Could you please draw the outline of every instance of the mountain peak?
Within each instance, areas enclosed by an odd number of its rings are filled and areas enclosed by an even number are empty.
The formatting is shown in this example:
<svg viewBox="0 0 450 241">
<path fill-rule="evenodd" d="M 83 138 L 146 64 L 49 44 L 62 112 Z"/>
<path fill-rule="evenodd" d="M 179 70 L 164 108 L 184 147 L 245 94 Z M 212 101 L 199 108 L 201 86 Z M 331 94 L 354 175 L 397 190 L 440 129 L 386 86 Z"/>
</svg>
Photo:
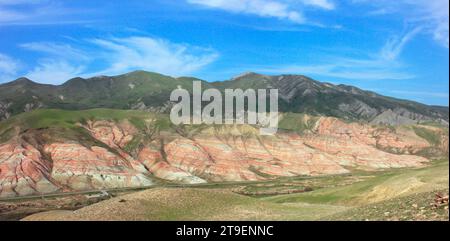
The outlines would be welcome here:
<svg viewBox="0 0 450 241">
<path fill-rule="evenodd" d="M 29 79 L 25 77 L 20 77 L 22 78 L 19 78 L 9 83 L 14 84 L 36 84 L 36 83 Z"/>
<path fill-rule="evenodd" d="M 121 76 L 142 76 L 157 75 L 161 75 L 162 77 L 162 74 L 154 72 L 147 71 L 143 70 L 135 70 L 133 71 L 132 71 L 122 75 L 118 75 Z"/>
<path fill-rule="evenodd" d="M 146 74 L 151 73 L 151 72 L 143 70 L 136 70 L 132 71 L 128 73 L 127 74 L 127 75 L 134 74 Z"/>
<path fill-rule="evenodd" d="M 259 77 L 264 75 L 253 72 L 245 72 L 243 73 L 242 73 L 238 75 L 233 77 L 232 80 L 234 80 L 247 77 Z"/>
<path fill-rule="evenodd" d="M 63 85 L 63 86 L 76 84 L 82 82 L 87 81 L 83 78 L 79 77 L 75 77 L 75 78 L 70 79 L 61 85 Z"/>
</svg>

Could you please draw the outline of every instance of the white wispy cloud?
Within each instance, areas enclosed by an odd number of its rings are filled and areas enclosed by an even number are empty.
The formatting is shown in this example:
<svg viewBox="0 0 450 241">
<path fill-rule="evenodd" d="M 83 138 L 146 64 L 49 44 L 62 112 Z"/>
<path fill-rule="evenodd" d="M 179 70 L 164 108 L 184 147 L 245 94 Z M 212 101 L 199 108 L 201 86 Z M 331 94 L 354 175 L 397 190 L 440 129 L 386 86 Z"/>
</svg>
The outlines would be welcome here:
<svg viewBox="0 0 450 241">
<path fill-rule="evenodd" d="M 333 1 L 327 0 L 301 0 L 302 3 L 306 5 L 314 6 L 319 8 L 328 9 L 326 10 L 331 10 L 335 9 L 335 5 Z"/>
<path fill-rule="evenodd" d="M 202 6 L 215 9 L 220 9 L 228 12 L 255 15 L 261 17 L 277 18 L 282 20 L 286 20 L 294 23 L 301 24 L 308 23 L 303 13 L 304 7 L 314 7 L 326 10 L 331 10 L 335 9 L 335 4 L 329 0 L 301 0 L 297 1 L 285 0 L 187 0 L 188 3 Z"/>
<path fill-rule="evenodd" d="M 7 23 L 19 21 L 24 19 L 28 17 L 26 15 L 24 12 L 16 10 L 12 8 L 13 6 L 20 5 L 26 2 L 27 1 L 0 0 L 0 24 L 5 23 Z"/>
<path fill-rule="evenodd" d="M 406 23 L 422 27 L 424 31 L 428 33 L 440 44 L 448 48 L 449 46 L 449 0 L 399 0 L 395 1 L 389 0 L 380 0 L 376 1 L 364 0 L 352 0 L 351 2 L 355 4 L 367 4 L 375 7 L 369 14 L 374 15 L 395 14 L 400 16 L 405 19 Z"/>
<path fill-rule="evenodd" d="M 85 68 L 85 66 L 75 65 L 64 60 L 56 60 L 47 59 L 39 61 L 38 66 L 24 76 L 32 80 L 40 83 L 53 84 L 58 84 L 62 82 L 78 76 L 82 74 Z"/>
<path fill-rule="evenodd" d="M 9 6 L 13 5 L 28 4 L 33 4 L 45 2 L 47 0 L 0 0 L 0 6 Z"/>
<path fill-rule="evenodd" d="M 50 0 L 0 0 L 0 26 L 5 25 L 44 25 L 84 23 L 88 22 L 84 16 L 89 12 L 93 11 L 89 9 L 78 9 L 68 8 L 64 6 L 64 2 L 60 1 Z"/>
<path fill-rule="evenodd" d="M 273 73 L 279 74 L 286 73 L 295 73 L 353 80 L 398 80 L 411 79 L 417 76 L 406 71 L 404 64 L 398 59 L 405 45 L 421 30 L 418 28 L 412 30 L 401 36 L 395 36 L 389 39 L 378 52 L 369 53 L 363 56 L 355 57 L 340 57 L 340 55 L 327 55 L 322 57 L 327 61 L 313 64 L 291 64 L 282 66 L 264 67 L 259 69 L 260 72 Z"/>
<path fill-rule="evenodd" d="M 0 72 L 6 74 L 12 74 L 16 72 L 17 70 L 17 63 L 10 57 L 6 55 L 0 53 Z"/>
<path fill-rule="evenodd" d="M 30 0 L 16 0 L 18 1 L 10 0 L 0 0 L 0 24 L 17 23 L 17 22 L 25 20 L 31 18 L 31 15 L 33 15 L 36 13 L 29 11 L 27 12 L 23 10 L 15 8 L 17 7 L 15 6 L 20 6 L 26 4 L 30 6 L 35 7 L 35 5 L 41 2 L 42 1 Z"/>
<path fill-rule="evenodd" d="M 42 55 L 34 68 L 24 75 L 37 82 L 49 84 L 57 84 L 74 77 L 81 75 L 86 68 L 90 61 L 89 54 L 68 44 L 55 43 L 51 42 L 29 42 L 31 43 L 20 44 L 19 46 L 24 49 L 40 53 Z"/>
<path fill-rule="evenodd" d="M 130 37 L 126 38 L 102 39 L 95 39 L 90 41 L 106 51 L 107 55 L 104 60 L 109 63 L 110 67 L 99 72 L 99 74 L 117 74 L 132 70 L 139 69 L 148 70 L 166 74 L 178 76 L 192 73 L 213 62 L 218 57 L 218 53 L 211 49 L 181 44 L 172 43 L 165 40 L 147 37 Z"/>
<path fill-rule="evenodd" d="M 431 30 L 433 34 L 434 39 L 442 44 L 448 48 L 449 46 L 449 0 L 441 0 L 427 1 L 423 0 L 420 1 L 425 8 L 423 18 L 428 20 L 432 26 L 431 25 Z"/>
<path fill-rule="evenodd" d="M 35 51 L 54 56 L 57 56 L 74 60 L 78 60 L 80 61 L 85 60 L 89 58 L 88 54 L 83 51 L 79 49 L 77 49 L 68 44 L 64 44 L 49 42 L 30 42 L 32 43 L 28 43 L 22 44 L 19 46 L 25 49 Z"/>
<path fill-rule="evenodd" d="M 81 42 L 87 50 L 81 50 L 83 46 L 74 46 L 67 44 L 43 42 L 37 42 L 21 44 L 22 48 L 32 51 L 36 51 L 44 55 L 38 62 L 36 67 L 25 75 L 31 79 L 42 83 L 57 84 L 77 76 L 90 77 L 97 75 L 112 75 L 121 74 L 135 70 L 146 70 L 174 76 L 188 75 L 203 68 L 217 59 L 218 53 L 212 49 L 182 44 L 173 43 L 166 40 L 156 38 L 135 36 L 126 38 L 90 39 Z M 93 70 L 89 68 L 97 62 L 101 63 L 106 66 L 101 69 Z"/>
<path fill-rule="evenodd" d="M 212 8 L 216 8 L 232 12 L 239 13 L 254 14 L 263 17 L 275 17 L 281 19 L 286 19 L 298 23 L 303 23 L 305 20 L 302 13 L 298 11 L 291 9 L 289 5 L 279 1 L 267 0 L 188 0 L 188 3 L 194 4 L 201 5 Z"/>
<path fill-rule="evenodd" d="M 422 29 L 421 27 L 417 27 L 402 36 L 395 36 L 393 37 L 386 43 L 381 51 L 381 57 L 386 60 L 395 60 L 399 56 L 406 44 L 416 36 Z"/>
<path fill-rule="evenodd" d="M 399 90 L 389 90 L 388 92 L 390 93 L 404 95 L 408 96 L 415 95 L 413 96 L 428 97 L 439 98 L 448 99 L 449 97 L 449 93 L 441 92 L 433 92 L 417 91 Z"/>
<path fill-rule="evenodd" d="M 0 82 L 5 81 L 10 81 L 16 75 L 19 68 L 19 62 L 8 56 L 0 53 Z"/>
<path fill-rule="evenodd" d="M 14 22 L 25 18 L 26 16 L 23 15 L 19 13 L 12 11 L 0 8 L 0 25 L 1 23 Z"/>
<path fill-rule="evenodd" d="M 380 61 L 373 59 L 369 59 L 361 61 L 360 59 L 340 58 L 336 58 L 328 60 L 333 64 L 325 63 L 320 63 L 312 65 L 311 64 L 307 65 L 295 64 L 291 65 L 268 67 L 258 69 L 257 71 L 261 72 L 278 74 L 295 73 L 300 74 L 321 76 L 352 80 L 397 80 L 410 79 L 416 77 L 414 75 L 392 67 L 387 64 L 380 65 Z M 360 62 L 360 64 L 354 64 L 351 66 L 345 63 L 351 63 L 354 62 Z"/>
</svg>

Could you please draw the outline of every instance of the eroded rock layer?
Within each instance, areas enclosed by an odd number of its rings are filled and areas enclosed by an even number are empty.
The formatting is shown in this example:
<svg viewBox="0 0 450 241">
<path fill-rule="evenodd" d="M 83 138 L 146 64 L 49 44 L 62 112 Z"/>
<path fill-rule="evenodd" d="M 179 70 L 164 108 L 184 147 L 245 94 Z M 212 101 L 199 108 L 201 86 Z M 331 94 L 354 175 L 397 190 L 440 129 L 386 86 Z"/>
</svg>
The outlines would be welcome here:
<svg viewBox="0 0 450 241">
<path fill-rule="evenodd" d="M 68 191 L 145 186 L 150 186 L 162 181 L 190 184 L 212 182 L 262 180 L 283 176 L 345 174 L 352 168 L 371 170 L 388 168 L 417 167 L 425 164 L 430 160 L 414 154 L 432 146 L 428 141 L 420 137 L 408 128 L 395 130 L 354 123 L 346 123 L 334 118 L 323 118 L 318 120 L 310 132 L 303 134 L 291 131 L 281 131 L 275 136 L 258 136 L 258 130 L 250 126 L 232 126 L 208 127 L 194 133 L 143 131 L 127 121 L 116 122 L 110 121 L 89 121 L 78 125 L 86 134 L 82 141 L 61 135 L 57 138 L 44 137 L 51 136 L 46 129 L 24 134 L 17 133 L 14 138 L 0 144 L 0 197 L 8 197 Z M 443 142 L 449 143 L 447 135 Z"/>
</svg>

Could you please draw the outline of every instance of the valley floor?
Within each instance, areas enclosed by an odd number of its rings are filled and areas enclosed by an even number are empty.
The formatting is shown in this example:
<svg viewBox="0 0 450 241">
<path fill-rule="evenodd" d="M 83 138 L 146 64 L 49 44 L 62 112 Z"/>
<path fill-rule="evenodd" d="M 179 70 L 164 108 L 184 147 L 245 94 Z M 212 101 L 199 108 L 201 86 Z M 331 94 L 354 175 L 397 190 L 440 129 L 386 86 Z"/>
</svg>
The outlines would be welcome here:
<svg viewBox="0 0 450 241">
<path fill-rule="evenodd" d="M 449 183 L 449 165 L 448 160 L 434 161 L 429 167 L 410 169 L 401 169 L 378 172 L 356 172 L 351 175 L 310 178 L 287 178 L 264 182 L 227 185 L 221 185 L 191 188 L 156 188 L 122 195 L 81 208 L 49 208 L 50 212 L 43 212 L 28 216 L 23 220 L 449 220 L 448 201 L 437 204 L 435 200 L 437 194 L 448 197 Z"/>
</svg>

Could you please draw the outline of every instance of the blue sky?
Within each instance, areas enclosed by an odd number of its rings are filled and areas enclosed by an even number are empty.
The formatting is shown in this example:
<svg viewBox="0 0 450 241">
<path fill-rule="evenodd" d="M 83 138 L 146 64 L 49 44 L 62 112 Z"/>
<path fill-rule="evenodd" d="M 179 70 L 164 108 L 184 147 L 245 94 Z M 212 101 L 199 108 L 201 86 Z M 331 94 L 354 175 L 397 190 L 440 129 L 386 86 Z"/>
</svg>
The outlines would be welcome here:
<svg viewBox="0 0 450 241">
<path fill-rule="evenodd" d="M 157 72 L 173 76 L 193 76 L 210 81 L 229 79 L 243 72 L 252 71 L 267 74 L 303 74 L 321 81 L 348 84 L 375 91 L 386 95 L 410 99 L 425 103 L 448 106 L 449 52 L 449 4 L 448 0 L 241 0 L 159 0 L 137 1 L 94 0 L 90 1 L 74 0 L 59 1 L 53 0 L 0 0 L 0 84 L 24 76 L 41 83 L 59 84 L 75 76 L 116 75 L 139 69 Z"/>
</svg>

